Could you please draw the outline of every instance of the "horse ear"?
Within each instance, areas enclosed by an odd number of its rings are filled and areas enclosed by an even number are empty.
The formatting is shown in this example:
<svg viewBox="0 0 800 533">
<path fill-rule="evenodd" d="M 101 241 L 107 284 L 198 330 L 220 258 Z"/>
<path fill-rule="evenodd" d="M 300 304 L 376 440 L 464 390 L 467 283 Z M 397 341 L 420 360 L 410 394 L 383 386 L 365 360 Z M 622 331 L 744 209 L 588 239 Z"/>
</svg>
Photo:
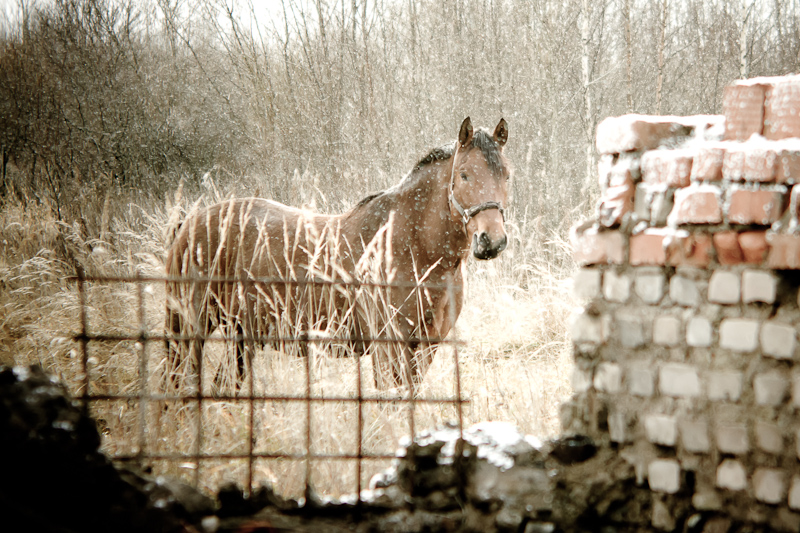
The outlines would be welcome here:
<svg viewBox="0 0 800 533">
<path fill-rule="evenodd" d="M 467 117 L 462 123 L 459 134 L 458 140 L 462 147 L 466 147 L 468 143 L 472 141 L 473 135 L 473 128 L 471 122 L 470 117 Z"/>
<path fill-rule="evenodd" d="M 507 122 L 502 118 L 501 118 L 494 132 L 493 137 L 496 143 L 502 148 L 506 143 L 508 136 L 508 131 Z"/>
</svg>

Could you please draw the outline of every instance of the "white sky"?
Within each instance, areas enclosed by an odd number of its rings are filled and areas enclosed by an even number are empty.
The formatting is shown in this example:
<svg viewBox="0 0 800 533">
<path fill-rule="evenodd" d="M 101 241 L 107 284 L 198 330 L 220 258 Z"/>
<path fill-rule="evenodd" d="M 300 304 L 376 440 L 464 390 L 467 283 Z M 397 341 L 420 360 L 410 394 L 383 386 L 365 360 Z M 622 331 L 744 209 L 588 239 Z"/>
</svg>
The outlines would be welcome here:
<svg viewBox="0 0 800 533">
<path fill-rule="evenodd" d="M 50 0 L 0 0 L 0 27 L 4 26 L 18 18 L 20 2 L 26 5 L 33 5 L 37 3 L 45 3 Z M 257 20 L 262 24 L 267 24 L 270 18 L 276 15 L 280 16 L 282 13 L 281 0 L 252 0 Z M 226 3 L 235 2 L 238 10 L 244 18 L 249 18 L 250 9 L 249 0 L 225 0 Z M 137 0 L 137 3 L 143 5 L 152 4 L 156 0 Z M 191 8 L 192 0 L 184 0 L 184 7 Z"/>
</svg>

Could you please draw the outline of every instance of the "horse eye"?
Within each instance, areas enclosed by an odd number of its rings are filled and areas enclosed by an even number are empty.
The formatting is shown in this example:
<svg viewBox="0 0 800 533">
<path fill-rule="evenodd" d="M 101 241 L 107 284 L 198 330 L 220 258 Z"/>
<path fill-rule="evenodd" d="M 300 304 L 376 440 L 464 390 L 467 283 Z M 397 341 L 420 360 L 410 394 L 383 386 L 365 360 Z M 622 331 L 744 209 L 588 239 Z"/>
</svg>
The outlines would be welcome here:
<svg viewBox="0 0 800 533">
<path fill-rule="evenodd" d="M 461 177 L 464 181 L 468 181 L 469 178 L 468 177 L 466 173 L 462 172 L 461 173 Z"/>
</svg>

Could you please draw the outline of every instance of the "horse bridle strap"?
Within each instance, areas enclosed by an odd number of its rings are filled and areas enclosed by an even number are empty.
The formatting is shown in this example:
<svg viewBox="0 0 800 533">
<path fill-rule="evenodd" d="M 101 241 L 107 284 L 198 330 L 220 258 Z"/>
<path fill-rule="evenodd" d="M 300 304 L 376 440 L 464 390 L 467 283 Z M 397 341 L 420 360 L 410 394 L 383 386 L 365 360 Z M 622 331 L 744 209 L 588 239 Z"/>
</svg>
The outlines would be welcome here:
<svg viewBox="0 0 800 533">
<path fill-rule="evenodd" d="M 505 221 L 504 214 L 504 209 L 499 201 L 490 201 L 474 206 L 465 209 L 457 200 L 454 195 L 454 186 L 456 159 L 458 153 L 459 141 L 456 141 L 453 157 L 453 162 L 451 170 L 451 177 L 449 187 L 449 202 L 461 216 L 465 231 L 468 223 L 473 217 L 484 210 L 494 209 L 498 210 Z"/>
<path fill-rule="evenodd" d="M 459 214 L 461 215 L 463 223 L 466 226 L 470 219 L 480 212 L 489 209 L 498 209 L 504 220 L 504 209 L 500 203 L 495 201 L 489 201 L 466 209 L 461 206 L 451 191 L 450 196 L 450 202 Z"/>
</svg>

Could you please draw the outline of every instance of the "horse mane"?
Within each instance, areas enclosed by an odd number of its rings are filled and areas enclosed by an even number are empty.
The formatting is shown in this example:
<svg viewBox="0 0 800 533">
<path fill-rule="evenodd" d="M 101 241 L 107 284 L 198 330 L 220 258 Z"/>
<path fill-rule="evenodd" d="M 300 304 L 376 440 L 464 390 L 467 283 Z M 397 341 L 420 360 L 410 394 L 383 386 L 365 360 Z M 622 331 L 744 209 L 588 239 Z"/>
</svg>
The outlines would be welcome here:
<svg viewBox="0 0 800 533">
<path fill-rule="evenodd" d="M 440 147 L 435 148 L 430 152 L 415 165 L 414 171 L 418 170 L 434 162 L 446 160 L 453 156 L 454 148 L 454 144 L 451 143 Z"/>
<path fill-rule="evenodd" d="M 474 133 L 471 146 L 480 149 L 484 157 L 491 172 L 496 173 L 505 173 L 505 169 L 504 158 L 502 158 L 500 148 L 489 131 L 483 128 L 479 128 Z M 451 158 L 454 153 L 454 142 L 452 142 L 431 150 L 426 156 L 419 160 L 412 171 L 403 181 L 404 181 L 417 171 L 437 161 L 443 161 Z M 352 208 L 351 213 L 368 204 L 376 198 L 385 194 L 388 190 L 371 193 L 363 198 Z"/>
<path fill-rule="evenodd" d="M 471 146 L 480 149 L 484 157 L 491 172 L 496 173 L 505 173 L 505 169 L 504 160 L 501 156 L 500 148 L 490 132 L 484 128 L 480 128 L 475 131 L 472 139 Z M 414 170 L 418 170 L 436 161 L 446 160 L 453 156 L 454 150 L 454 143 L 450 143 L 434 149 L 415 165 Z"/>
<path fill-rule="evenodd" d="M 369 194 L 363 198 L 354 206 L 352 210 L 355 210 L 367 204 L 371 201 L 379 196 L 383 195 L 385 191 L 374 192 Z"/>
</svg>

